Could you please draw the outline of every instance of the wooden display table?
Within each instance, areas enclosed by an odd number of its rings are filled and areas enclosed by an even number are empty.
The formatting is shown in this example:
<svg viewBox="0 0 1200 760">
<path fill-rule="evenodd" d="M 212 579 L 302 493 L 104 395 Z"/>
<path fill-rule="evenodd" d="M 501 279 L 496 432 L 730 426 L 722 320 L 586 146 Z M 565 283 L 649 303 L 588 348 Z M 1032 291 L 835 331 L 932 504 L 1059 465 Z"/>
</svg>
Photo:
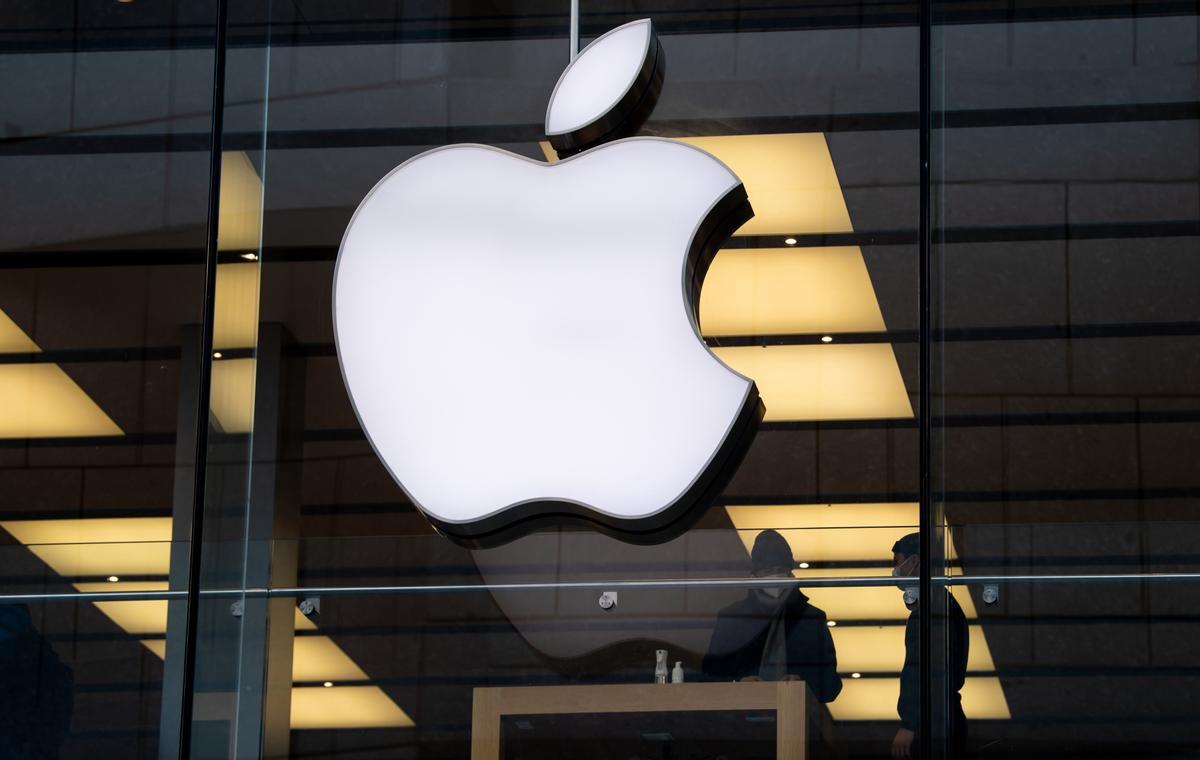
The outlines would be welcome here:
<svg viewBox="0 0 1200 760">
<path fill-rule="evenodd" d="M 817 701 L 803 681 L 779 682 L 591 685 L 534 687 L 482 687 L 474 689 L 471 744 L 471 760 L 498 760 L 501 756 L 501 716 L 666 712 L 724 711 L 776 711 L 777 759 L 782 760 L 803 760 L 807 757 L 810 732 L 815 730 L 814 738 L 832 749 L 833 745 L 832 725 L 827 708 Z"/>
</svg>

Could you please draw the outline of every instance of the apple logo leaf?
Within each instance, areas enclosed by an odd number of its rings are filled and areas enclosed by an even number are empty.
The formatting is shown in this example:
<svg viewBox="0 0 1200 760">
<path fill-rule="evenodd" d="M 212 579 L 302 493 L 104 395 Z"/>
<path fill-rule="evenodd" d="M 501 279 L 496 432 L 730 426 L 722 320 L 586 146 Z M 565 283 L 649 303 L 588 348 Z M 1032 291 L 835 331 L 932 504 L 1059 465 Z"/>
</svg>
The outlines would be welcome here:
<svg viewBox="0 0 1200 760">
<path fill-rule="evenodd" d="M 727 166 L 699 148 L 660 137 L 625 137 L 646 118 L 661 86 L 662 54 L 649 20 L 621 26 L 593 43 L 567 68 L 552 97 L 546 125 L 567 157 L 551 165 L 485 145 L 453 144 L 419 154 L 390 171 L 363 199 L 346 228 L 333 273 L 333 318 L 338 360 L 351 403 L 369 443 L 390 474 L 437 531 L 463 544 L 488 547 L 547 526 L 577 523 L 633 543 L 659 543 L 684 531 L 718 495 L 749 447 L 765 411 L 754 382 L 725 366 L 706 346 L 698 327 L 698 290 L 714 253 L 753 213 L 740 180 Z"/>
<path fill-rule="evenodd" d="M 632 135 L 639 129 L 654 108 L 661 90 L 665 71 L 665 57 L 652 23 L 649 19 L 640 19 L 612 29 L 588 45 L 566 68 L 556 84 L 548 105 L 545 124 L 547 138 L 561 159 L 605 142 Z"/>
</svg>

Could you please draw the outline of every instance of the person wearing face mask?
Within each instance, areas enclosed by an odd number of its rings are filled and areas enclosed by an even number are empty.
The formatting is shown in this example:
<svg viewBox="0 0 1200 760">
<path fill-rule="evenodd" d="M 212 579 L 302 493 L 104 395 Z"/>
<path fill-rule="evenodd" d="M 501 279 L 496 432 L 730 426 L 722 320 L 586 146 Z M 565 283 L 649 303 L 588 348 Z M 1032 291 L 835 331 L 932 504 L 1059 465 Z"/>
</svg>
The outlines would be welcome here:
<svg viewBox="0 0 1200 760">
<path fill-rule="evenodd" d="M 806 682 L 817 699 L 826 703 L 836 698 L 843 686 L 837 672 L 836 652 L 824 612 L 809 603 L 808 599 L 795 585 L 752 588 L 745 598 L 721 610 L 702 666 L 705 674 L 712 678 L 751 681 L 779 681 L 796 680 Z M 796 565 L 787 541 L 775 530 L 765 530 L 757 536 L 751 554 L 752 574 L 758 578 L 790 578 Z"/>
<path fill-rule="evenodd" d="M 904 595 L 904 602 L 910 613 L 905 630 L 905 658 L 900 679 L 900 693 L 897 708 L 902 725 L 892 741 L 891 756 L 896 760 L 904 760 L 919 756 L 920 699 L 920 638 L 918 578 L 919 574 L 919 533 L 912 533 L 898 540 L 892 547 L 894 567 L 892 575 L 907 579 L 899 585 Z M 935 611 L 934 637 L 946 636 L 948 654 L 944 676 L 951 691 L 948 708 L 947 757 L 955 760 L 966 757 L 966 719 L 962 709 L 960 692 L 965 682 L 969 643 L 969 631 L 965 616 L 960 606 L 950 593 L 945 590 L 945 619 L 941 618 L 940 611 Z M 935 646 L 934 651 L 937 658 L 939 648 Z"/>
</svg>

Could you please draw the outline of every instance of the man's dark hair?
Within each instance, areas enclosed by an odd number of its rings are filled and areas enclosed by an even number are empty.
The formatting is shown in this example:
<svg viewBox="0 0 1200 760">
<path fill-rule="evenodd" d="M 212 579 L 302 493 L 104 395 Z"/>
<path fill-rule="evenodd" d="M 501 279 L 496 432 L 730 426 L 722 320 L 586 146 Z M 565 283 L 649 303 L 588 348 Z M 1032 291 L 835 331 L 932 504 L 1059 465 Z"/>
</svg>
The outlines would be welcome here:
<svg viewBox="0 0 1200 760">
<path fill-rule="evenodd" d="M 898 553 L 907 556 L 915 555 L 920 553 L 920 533 L 910 533 L 895 542 L 892 548 L 893 553 Z"/>
</svg>

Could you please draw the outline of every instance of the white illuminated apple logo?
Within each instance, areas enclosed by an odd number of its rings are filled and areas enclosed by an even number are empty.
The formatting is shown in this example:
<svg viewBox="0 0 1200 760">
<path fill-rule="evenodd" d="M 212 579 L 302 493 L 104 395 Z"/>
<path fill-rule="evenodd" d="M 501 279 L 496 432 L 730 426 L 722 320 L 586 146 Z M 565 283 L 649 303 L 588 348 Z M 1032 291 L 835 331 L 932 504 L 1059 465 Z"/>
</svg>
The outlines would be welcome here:
<svg viewBox="0 0 1200 760">
<path fill-rule="evenodd" d="M 581 53 L 560 77 L 547 111 L 547 136 L 564 160 L 551 165 L 483 145 L 453 145 L 420 154 L 389 172 L 362 201 L 345 232 L 334 272 L 334 315 L 338 357 L 358 419 L 381 460 L 415 504 L 439 530 L 457 539 L 485 543 L 574 517 L 630 541 L 653 541 L 715 495 L 748 447 L 764 411 L 754 382 L 728 369 L 710 352 L 699 335 L 696 312 L 699 284 L 716 248 L 752 214 L 739 178 L 713 156 L 680 142 L 656 138 L 627 138 L 647 117 L 662 85 L 663 55 L 651 23 L 643 19 L 611 30 Z"/>
</svg>

